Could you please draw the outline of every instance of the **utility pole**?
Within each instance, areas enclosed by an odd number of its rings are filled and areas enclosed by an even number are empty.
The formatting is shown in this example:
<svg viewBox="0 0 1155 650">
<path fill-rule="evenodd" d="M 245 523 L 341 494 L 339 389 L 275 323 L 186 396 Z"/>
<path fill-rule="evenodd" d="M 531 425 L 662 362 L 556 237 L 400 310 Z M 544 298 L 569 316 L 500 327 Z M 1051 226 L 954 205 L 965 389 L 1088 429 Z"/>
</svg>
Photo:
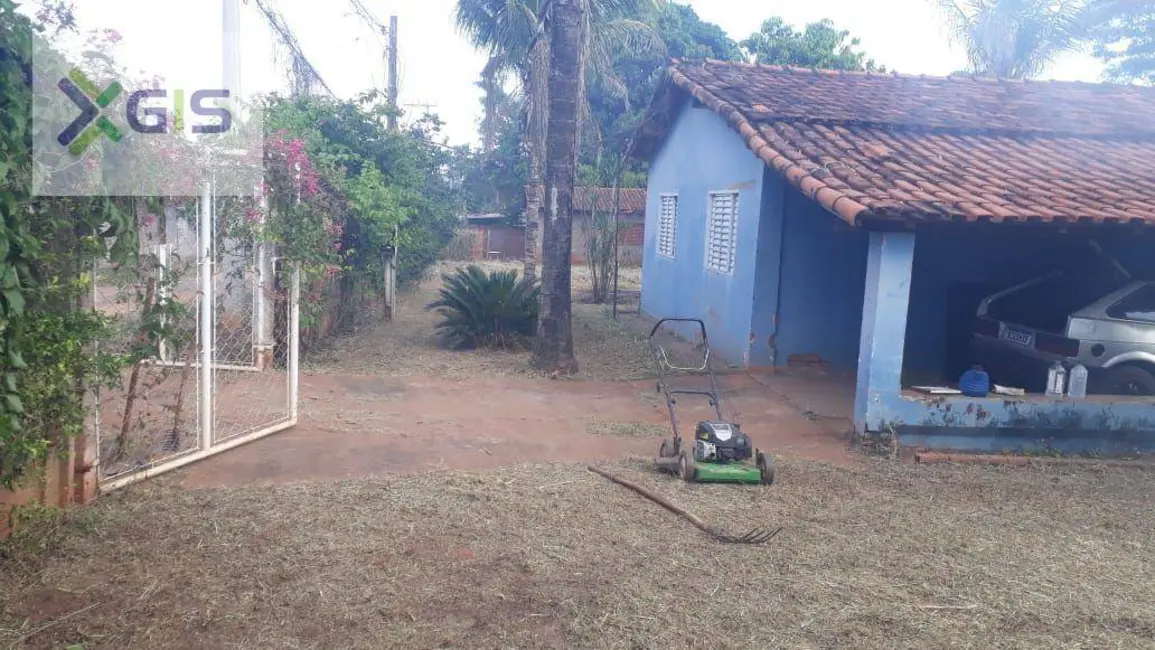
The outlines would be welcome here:
<svg viewBox="0 0 1155 650">
<path fill-rule="evenodd" d="M 388 100 L 394 111 L 398 108 L 398 86 L 398 19 L 397 15 L 391 15 L 388 33 Z M 388 129 L 397 130 L 397 118 L 395 113 L 391 113 L 388 119 Z"/>
<path fill-rule="evenodd" d="M 254 362 L 259 370 L 268 369 L 272 365 L 274 345 L 273 339 L 275 311 L 270 304 L 275 281 L 273 263 L 275 249 L 271 243 L 256 242 L 253 253 L 253 315 L 252 319 Z M 222 0 L 222 11 L 223 49 L 222 53 L 223 73 L 223 88 L 229 90 L 230 96 L 227 105 L 236 119 L 243 107 L 240 23 L 240 0 Z M 260 220 L 263 225 L 265 202 L 263 196 Z M 203 291 L 212 292 L 210 287 L 202 287 Z M 211 236 L 215 236 L 215 229 L 210 229 Z M 210 211 L 211 216 L 215 221 L 215 215 Z"/>
<path fill-rule="evenodd" d="M 228 90 L 235 102 L 241 98 L 241 67 L 240 54 L 241 50 L 240 31 L 240 0 L 222 0 L 222 17 L 223 47 L 222 56 L 224 89 Z"/>
</svg>

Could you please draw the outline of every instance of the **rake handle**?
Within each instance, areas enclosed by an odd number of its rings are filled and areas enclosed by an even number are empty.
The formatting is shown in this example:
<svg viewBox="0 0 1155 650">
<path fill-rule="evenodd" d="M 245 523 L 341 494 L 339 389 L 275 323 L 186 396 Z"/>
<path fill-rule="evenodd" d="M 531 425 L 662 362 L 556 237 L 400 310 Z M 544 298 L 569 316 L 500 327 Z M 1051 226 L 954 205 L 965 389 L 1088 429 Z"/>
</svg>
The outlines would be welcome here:
<svg viewBox="0 0 1155 650">
<path fill-rule="evenodd" d="M 691 513 L 681 508 L 653 492 L 637 484 L 589 464 L 589 471 L 596 473 L 611 481 L 629 489 L 645 497 L 672 512 L 684 518 L 701 530 L 712 536 L 717 537 L 722 534 L 720 530 L 707 524 Z"/>
</svg>

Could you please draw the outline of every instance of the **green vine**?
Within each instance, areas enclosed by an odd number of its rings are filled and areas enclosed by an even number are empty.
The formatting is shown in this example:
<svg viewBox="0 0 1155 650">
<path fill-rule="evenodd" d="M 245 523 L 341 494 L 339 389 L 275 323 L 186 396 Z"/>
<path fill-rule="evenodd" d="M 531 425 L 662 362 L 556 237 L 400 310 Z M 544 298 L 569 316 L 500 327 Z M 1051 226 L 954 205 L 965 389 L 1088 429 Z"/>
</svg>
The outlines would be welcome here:
<svg viewBox="0 0 1155 650">
<path fill-rule="evenodd" d="M 82 431 L 85 420 L 84 391 L 87 386 L 115 381 L 121 358 L 95 352 L 92 344 L 108 335 L 108 322 L 98 313 L 80 307 L 91 286 L 88 279 L 93 260 L 99 257 L 132 263 L 136 255 L 135 227 L 122 202 L 108 197 L 40 198 L 31 197 L 33 116 L 30 83 L 35 72 L 30 55 L 34 41 L 46 30 L 18 13 L 12 0 L 0 0 L 0 263 L 0 487 L 13 488 L 28 469 L 60 443 Z M 80 175 L 83 169 L 66 172 Z"/>
</svg>

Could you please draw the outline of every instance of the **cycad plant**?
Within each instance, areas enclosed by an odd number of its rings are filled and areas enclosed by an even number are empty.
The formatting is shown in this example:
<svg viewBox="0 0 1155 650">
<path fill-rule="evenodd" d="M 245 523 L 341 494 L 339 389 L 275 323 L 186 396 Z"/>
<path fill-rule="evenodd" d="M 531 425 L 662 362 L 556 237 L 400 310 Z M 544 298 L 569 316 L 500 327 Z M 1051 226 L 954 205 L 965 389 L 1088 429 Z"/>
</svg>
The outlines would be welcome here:
<svg viewBox="0 0 1155 650">
<path fill-rule="evenodd" d="M 531 279 L 519 278 L 516 270 L 492 271 L 487 273 L 477 265 L 470 265 L 442 275 L 443 285 L 440 291 L 440 298 L 426 306 L 426 310 L 436 310 L 443 318 L 436 328 L 444 343 L 455 350 L 482 347 L 507 349 L 521 347 L 534 334 L 539 308 L 539 288 Z"/>
</svg>

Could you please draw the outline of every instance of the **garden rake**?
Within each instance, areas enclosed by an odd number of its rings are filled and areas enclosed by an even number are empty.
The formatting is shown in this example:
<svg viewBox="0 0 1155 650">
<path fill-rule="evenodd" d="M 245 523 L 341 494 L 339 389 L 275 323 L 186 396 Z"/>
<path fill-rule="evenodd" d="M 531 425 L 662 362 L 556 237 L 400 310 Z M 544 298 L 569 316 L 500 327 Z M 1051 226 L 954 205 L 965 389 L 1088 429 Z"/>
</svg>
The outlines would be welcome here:
<svg viewBox="0 0 1155 650">
<path fill-rule="evenodd" d="M 587 469 L 602 476 L 645 497 L 667 509 L 681 516 L 717 541 L 725 543 L 758 545 L 768 543 L 782 531 L 781 527 L 772 530 L 768 528 L 755 528 L 742 535 L 732 535 L 727 533 L 720 528 L 706 523 L 694 515 L 668 501 L 662 497 L 639 485 L 591 465 Z"/>
</svg>

